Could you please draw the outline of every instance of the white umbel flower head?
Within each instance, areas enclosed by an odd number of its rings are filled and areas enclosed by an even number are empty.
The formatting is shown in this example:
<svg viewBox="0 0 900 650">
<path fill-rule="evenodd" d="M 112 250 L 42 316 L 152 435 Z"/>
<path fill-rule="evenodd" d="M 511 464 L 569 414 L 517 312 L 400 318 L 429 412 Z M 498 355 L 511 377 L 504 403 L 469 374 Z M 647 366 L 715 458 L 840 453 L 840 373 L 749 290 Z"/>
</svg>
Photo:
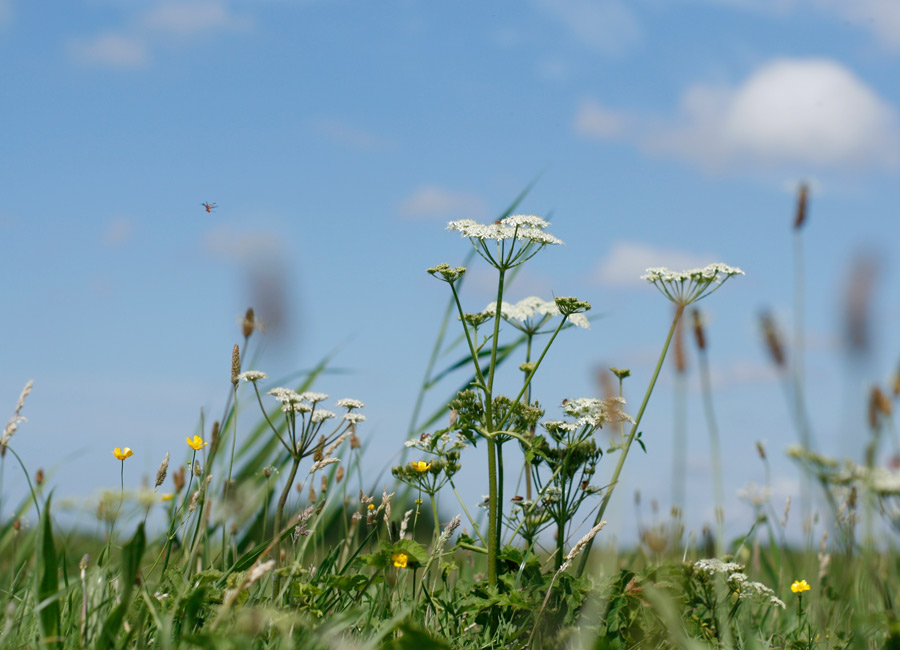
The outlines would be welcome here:
<svg viewBox="0 0 900 650">
<path fill-rule="evenodd" d="M 362 401 L 350 398 L 342 398 L 337 401 L 337 406 L 350 410 L 355 409 L 362 408 L 366 405 Z"/>
<path fill-rule="evenodd" d="M 246 382 L 254 382 L 263 379 L 267 378 L 267 374 L 262 371 L 251 370 L 240 373 L 237 378 Z"/>
<path fill-rule="evenodd" d="M 517 321 L 529 329 L 533 326 L 535 320 L 541 321 L 546 316 L 560 316 L 560 311 L 555 301 L 547 301 L 535 296 L 530 296 L 514 304 L 501 302 L 501 316 L 509 322 Z M 590 329 L 590 323 L 584 315 L 579 313 L 570 315 L 567 320 L 574 325 L 586 329 Z M 494 316 L 496 309 L 496 300 L 486 306 L 482 313 Z"/>
<path fill-rule="evenodd" d="M 310 420 L 314 423 L 324 422 L 325 420 L 332 419 L 336 417 L 335 413 L 324 409 L 317 409 L 310 415 Z"/>
<path fill-rule="evenodd" d="M 714 263 L 705 267 L 676 272 L 664 267 L 648 268 L 641 278 L 656 286 L 659 291 L 675 304 L 683 307 L 702 299 L 716 290 L 728 279 L 733 276 L 746 274 L 739 268 L 730 266 L 720 263 Z"/>
<path fill-rule="evenodd" d="M 329 396 L 327 394 L 315 392 L 305 392 L 300 395 L 301 400 L 310 402 L 314 404 L 321 401 L 327 400 Z"/>
<path fill-rule="evenodd" d="M 522 263 L 534 255 L 545 245 L 563 245 L 561 240 L 543 230 L 550 223 L 541 218 L 533 215 L 511 215 L 491 224 L 480 224 L 471 219 L 451 220 L 446 229 L 460 232 L 461 236 L 469 239 L 479 254 L 495 268 L 509 269 Z M 495 241 L 496 246 L 488 245 Z"/>
</svg>

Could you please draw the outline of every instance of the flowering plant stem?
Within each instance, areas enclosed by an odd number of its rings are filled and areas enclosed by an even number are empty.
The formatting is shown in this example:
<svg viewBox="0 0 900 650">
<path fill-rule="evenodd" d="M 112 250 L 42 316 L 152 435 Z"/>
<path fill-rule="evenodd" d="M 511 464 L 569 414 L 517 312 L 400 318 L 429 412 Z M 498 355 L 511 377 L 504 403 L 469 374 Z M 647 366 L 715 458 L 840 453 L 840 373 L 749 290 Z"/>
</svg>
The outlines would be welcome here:
<svg viewBox="0 0 900 650">
<path fill-rule="evenodd" d="M 499 552 L 499 504 L 500 494 L 498 482 L 497 459 L 497 441 L 490 436 L 487 440 L 488 462 L 489 504 L 488 544 L 488 578 L 490 586 L 497 585 L 497 559 Z M 495 369 L 501 314 L 501 309 L 504 284 L 505 270 L 502 266 L 499 270 L 498 291 L 496 303 L 498 307 L 495 311 L 488 380 L 484 386 L 485 398 L 484 408 L 486 429 L 490 432 L 494 430 L 492 406 L 493 399 L 492 390 Z M 477 354 L 473 354 L 473 359 L 477 367 Z"/>
<path fill-rule="evenodd" d="M 626 440 L 615 469 L 609 483 L 609 487 L 602 501 L 593 525 L 597 525 L 602 519 L 613 492 L 617 484 L 626 458 L 631 445 L 637 433 L 639 426 L 665 359 L 671 341 L 677 326 L 684 312 L 684 305 L 678 304 L 675 314 L 655 369 L 631 430 Z M 593 541 L 593 537 L 587 544 L 580 558 L 577 573 L 579 577 L 584 573 Z"/>
</svg>

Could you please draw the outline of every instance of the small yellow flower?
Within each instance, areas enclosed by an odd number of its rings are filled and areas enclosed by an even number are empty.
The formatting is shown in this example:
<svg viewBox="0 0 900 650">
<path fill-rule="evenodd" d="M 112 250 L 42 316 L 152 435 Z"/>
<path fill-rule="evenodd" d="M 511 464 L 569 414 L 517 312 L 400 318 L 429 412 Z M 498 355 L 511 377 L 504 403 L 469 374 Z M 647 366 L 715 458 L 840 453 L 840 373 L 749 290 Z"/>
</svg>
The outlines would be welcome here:
<svg viewBox="0 0 900 650">
<path fill-rule="evenodd" d="M 112 452 L 117 460 L 123 461 L 129 457 L 133 455 L 133 451 L 128 446 L 123 449 L 116 447 Z"/>
<path fill-rule="evenodd" d="M 411 463 L 414 470 L 418 472 L 422 473 L 431 468 L 431 464 L 424 461 L 415 461 Z"/>
<path fill-rule="evenodd" d="M 367 505 L 367 507 L 369 511 L 375 510 L 375 505 L 371 503 Z"/>
<path fill-rule="evenodd" d="M 191 448 L 195 450 L 199 450 L 210 443 L 204 442 L 202 438 L 198 435 L 196 435 L 192 438 L 186 438 L 187 443 Z"/>
<path fill-rule="evenodd" d="M 167 493 L 162 495 L 161 494 L 160 500 L 163 502 L 171 501 L 174 497 L 174 493 Z"/>
<path fill-rule="evenodd" d="M 397 553 L 392 556 L 393 565 L 398 568 L 406 568 L 408 563 L 408 556 L 404 553 Z"/>
<path fill-rule="evenodd" d="M 791 585 L 791 592 L 799 594 L 812 588 L 810 586 L 805 579 L 804 580 L 796 581 Z"/>
</svg>

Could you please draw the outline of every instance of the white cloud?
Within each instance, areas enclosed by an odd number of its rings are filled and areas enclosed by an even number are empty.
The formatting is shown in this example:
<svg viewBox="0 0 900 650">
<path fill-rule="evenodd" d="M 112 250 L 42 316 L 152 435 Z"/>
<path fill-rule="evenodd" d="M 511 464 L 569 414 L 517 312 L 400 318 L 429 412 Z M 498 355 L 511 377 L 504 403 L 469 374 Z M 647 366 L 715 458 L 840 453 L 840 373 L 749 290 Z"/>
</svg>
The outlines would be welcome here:
<svg viewBox="0 0 900 650">
<path fill-rule="evenodd" d="M 697 254 L 681 250 L 660 248 L 641 243 L 620 241 L 614 243 L 606 256 L 599 264 L 593 274 L 594 280 L 601 284 L 616 286 L 634 286 L 648 284 L 639 277 L 644 274 L 647 268 L 664 266 L 676 270 L 701 267 L 718 260 L 715 254 Z"/>
<path fill-rule="evenodd" d="M 199 33 L 233 29 L 246 25 L 246 19 L 233 15 L 223 3 L 213 0 L 194 2 L 167 2 L 156 7 L 145 13 L 140 19 L 140 23 L 149 29 L 180 36 L 193 36 Z"/>
<path fill-rule="evenodd" d="M 460 192 L 456 192 L 435 186 L 425 186 L 415 191 L 399 205 L 398 211 L 401 216 L 409 218 L 429 217 L 455 219 L 463 218 L 484 219 L 488 214 L 488 209 L 482 199 L 474 195 Z"/>
<path fill-rule="evenodd" d="M 575 117 L 573 126 L 576 133 L 588 137 L 602 140 L 615 139 L 624 134 L 629 127 L 630 117 L 624 113 L 607 108 L 592 99 L 581 102 Z"/>
<path fill-rule="evenodd" d="M 142 38 L 135 36 L 118 33 L 108 32 L 93 37 L 73 40 L 69 44 L 70 55 L 77 61 L 82 64 L 121 68 L 133 68 L 145 65 L 149 58 L 148 49 Z"/>
<path fill-rule="evenodd" d="M 844 65 L 825 59 L 779 59 L 764 65 L 737 88 L 716 87 L 698 84 L 687 89 L 682 96 L 679 124 L 661 127 L 643 143 L 648 150 L 689 158 L 713 169 L 745 165 L 764 167 L 797 164 L 824 167 L 893 167 L 897 162 L 898 135 L 895 111 Z"/>
<path fill-rule="evenodd" d="M 380 151 L 392 149 L 394 145 L 391 141 L 358 128 L 340 120 L 331 118 L 321 118 L 313 122 L 314 128 L 334 143 L 356 149 L 372 151 Z"/>
<path fill-rule="evenodd" d="M 89 37 L 76 38 L 70 41 L 68 48 L 71 57 L 80 64 L 122 68 L 133 68 L 145 65 L 150 61 L 153 51 L 175 39 L 178 43 L 205 33 L 213 34 L 243 28 L 250 24 L 249 19 L 232 13 L 224 3 L 218 0 L 197 0 L 180 3 L 166 1 L 132 17 L 122 27 Z"/>
<path fill-rule="evenodd" d="M 583 45 L 611 53 L 621 52 L 641 39 L 641 28 L 632 11 L 620 0 L 536 0 L 536 6 L 563 24 L 575 40 Z"/>
<path fill-rule="evenodd" d="M 818 4 L 828 8 L 854 24 L 871 31 L 876 37 L 882 46 L 890 50 L 900 50 L 900 3 L 896 0 L 854 0 L 850 2 L 846 0 L 818 0 Z"/>
</svg>

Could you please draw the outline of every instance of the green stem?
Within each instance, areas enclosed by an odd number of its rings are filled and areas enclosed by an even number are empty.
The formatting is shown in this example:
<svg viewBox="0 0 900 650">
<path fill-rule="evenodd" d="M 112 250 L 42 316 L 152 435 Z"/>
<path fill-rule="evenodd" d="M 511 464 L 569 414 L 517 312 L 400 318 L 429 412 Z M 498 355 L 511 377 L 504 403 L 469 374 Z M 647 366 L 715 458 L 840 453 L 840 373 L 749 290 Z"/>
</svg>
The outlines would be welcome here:
<svg viewBox="0 0 900 650">
<path fill-rule="evenodd" d="M 5 449 L 12 453 L 22 469 L 27 481 L 32 498 L 35 505 L 38 516 L 40 516 L 40 509 L 34 488 L 23 462 L 17 453 L 10 447 L 6 445 Z"/>
<path fill-rule="evenodd" d="M 713 482 L 715 506 L 715 513 L 717 530 L 716 539 L 716 557 L 721 557 L 723 552 L 724 530 L 724 500 L 721 451 L 717 424 L 713 407 L 711 381 L 708 357 L 704 348 L 698 351 L 700 361 L 701 379 L 704 404 L 710 439 L 710 451 L 713 474 Z"/>
<path fill-rule="evenodd" d="M 665 359 L 671 341 L 684 310 L 684 305 L 678 305 L 671 325 L 655 369 L 634 423 L 620 455 L 619 460 L 612 476 L 610 483 L 597 514 L 593 525 L 597 525 L 601 521 L 620 476 L 627 454 L 634 439 Z M 583 574 L 586 567 L 593 542 L 592 538 L 582 552 L 577 572 L 579 577 Z"/>
<path fill-rule="evenodd" d="M 497 560 L 499 552 L 499 518 L 497 456 L 497 444 L 495 440 L 489 437 L 487 441 L 488 453 L 489 505 L 488 538 L 488 580 L 490 585 L 494 586 L 497 582 Z M 485 418 L 484 425 L 486 430 L 489 434 L 495 430 L 493 421 L 492 402 L 493 397 L 492 392 L 493 382 L 495 374 L 500 322 L 502 315 L 502 302 L 505 273 L 506 269 L 501 266 L 499 270 L 497 298 L 495 307 L 494 322 L 488 380 L 485 386 Z"/>
<path fill-rule="evenodd" d="M 294 454 L 291 470 L 288 476 L 287 482 L 279 500 L 276 512 L 275 523 L 274 529 L 276 538 L 274 551 L 275 555 L 276 568 L 281 568 L 281 541 L 283 514 L 284 509 L 300 463 L 301 457 Z M 277 575 L 273 581 L 273 600 L 279 592 L 279 582 Z"/>
</svg>

